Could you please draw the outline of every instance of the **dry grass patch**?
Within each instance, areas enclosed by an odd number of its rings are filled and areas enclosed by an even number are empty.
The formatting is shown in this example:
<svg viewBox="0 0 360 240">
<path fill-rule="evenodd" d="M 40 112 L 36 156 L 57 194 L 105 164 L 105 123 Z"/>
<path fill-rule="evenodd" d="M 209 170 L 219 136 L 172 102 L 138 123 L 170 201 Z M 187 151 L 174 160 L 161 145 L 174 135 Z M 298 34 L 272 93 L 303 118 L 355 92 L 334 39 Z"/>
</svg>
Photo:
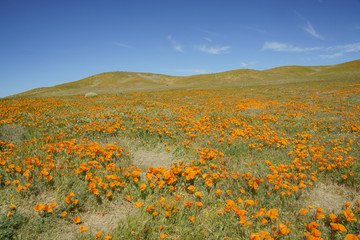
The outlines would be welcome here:
<svg viewBox="0 0 360 240">
<path fill-rule="evenodd" d="M 88 234 L 94 236 L 96 232 L 100 231 L 104 233 L 108 233 L 112 231 L 117 227 L 119 222 L 129 216 L 135 213 L 136 211 L 131 205 L 131 203 L 124 201 L 118 201 L 110 203 L 105 209 L 107 210 L 99 211 L 92 211 L 81 213 L 78 215 L 81 219 L 81 224 L 75 224 L 71 221 L 62 221 L 58 226 L 58 227 L 46 232 L 42 233 L 40 239 L 54 239 L 61 240 L 78 239 L 81 234 L 80 231 L 80 225 L 88 227 L 88 230 L 84 234 Z"/>
<path fill-rule="evenodd" d="M 133 163 L 141 168 L 141 169 L 146 170 L 151 166 L 155 168 L 162 167 L 169 168 L 173 162 L 177 162 L 176 161 L 173 156 L 169 153 L 160 151 L 159 149 L 151 151 L 152 150 L 146 150 L 140 149 L 133 153 Z"/>
<path fill-rule="evenodd" d="M 124 219 L 130 215 L 134 214 L 136 210 L 133 208 L 131 203 L 124 201 L 119 201 L 112 203 L 108 206 L 104 212 L 89 212 L 79 215 L 83 220 L 83 224 L 88 227 L 91 232 L 95 234 L 98 231 L 105 232 L 109 232 L 113 230 L 117 227 L 120 220 Z"/>
<path fill-rule="evenodd" d="M 305 206 L 310 205 L 314 207 L 319 207 L 323 209 L 327 213 L 341 213 L 345 203 L 348 202 L 354 203 L 353 202 L 360 198 L 360 194 L 355 190 L 348 187 L 344 186 L 337 185 L 333 183 L 325 184 L 320 182 L 319 185 L 303 196 L 300 200 L 302 207 Z"/>
<path fill-rule="evenodd" d="M 12 143 L 18 144 L 22 142 L 25 138 L 26 131 L 24 127 L 23 126 L 15 125 L 3 125 L 1 126 L 0 127 L 0 140 L 6 142 L 8 141 Z"/>
</svg>

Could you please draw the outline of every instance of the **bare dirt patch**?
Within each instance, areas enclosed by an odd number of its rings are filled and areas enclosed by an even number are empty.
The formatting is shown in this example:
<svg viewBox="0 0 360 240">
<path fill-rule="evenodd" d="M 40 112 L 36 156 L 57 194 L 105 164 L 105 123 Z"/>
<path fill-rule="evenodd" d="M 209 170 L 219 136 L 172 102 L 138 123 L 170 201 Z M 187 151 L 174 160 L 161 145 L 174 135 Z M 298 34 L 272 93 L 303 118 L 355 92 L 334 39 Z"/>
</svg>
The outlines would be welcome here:
<svg viewBox="0 0 360 240">
<path fill-rule="evenodd" d="M 319 185 L 312 190 L 307 194 L 303 196 L 300 200 L 301 204 L 306 206 L 309 205 L 322 208 L 327 214 L 332 212 L 336 213 L 340 213 L 346 202 L 352 203 L 360 198 L 359 193 L 352 189 L 344 186 L 340 186 L 332 183 L 328 184 L 319 183 Z"/>
<path fill-rule="evenodd" d="M 104 232 L 108 232 L 113 230 L 117 227 L 120 220 L 124 219 L 128 216 L 132 215 L 135 211 L 129 202 L 122 201 L 118 201 L 110 204 L 106 209 L 106 212 L 86 213 L 80 216 L 84 219 L 84 225 L 88 227 L 90 231 L 94 233 L 94 234 L 98 231 Z"/>
<path fill-rule="evenodd" d="M 5 142 L 8 141 L 12 143 L 18 144 L 22 142 L 25 138 L 26 131 L 24 127 L 19 125 L 2 125 L 4 126 L 0 126 L 0 140 Z"/>
<path fill-rule="evenodd" d="M 88 212 L 79 214 L 81 220 L 81 224 L 75 224 L 71 221 L 67 221 L 55 228 L 50 232 L 46 232 L 41 235 L 42 239 L 52 239 L 61 240 L 78 239 L 79 235 L 81 235 L 80 230 L 80 225 L 88 227 L 88 230 L 84 234 L 94 236 L 98 231 L 102 231 L 103 235 L 112 231 L 117 227 L 120 221 L 133 214 L 137 211 L 131 207 L 131 203 L 124 201 L 117 201 L 107 206 L 105 211 Z"/>
<path fill-rule="evenodd" d="M 173 156 L 169 153 L 158 150 L 151 151 L 149 150 L 144 150 L 140 149 L 133 153 L 133 157 L 134 155 L 133 161 L 134 165 L 144 170 L 146 170 L 151 166 L 155 168 L 162 167 L 169 168 L 173 162 L 177 162 L 176 161 Z"/>
</svg>

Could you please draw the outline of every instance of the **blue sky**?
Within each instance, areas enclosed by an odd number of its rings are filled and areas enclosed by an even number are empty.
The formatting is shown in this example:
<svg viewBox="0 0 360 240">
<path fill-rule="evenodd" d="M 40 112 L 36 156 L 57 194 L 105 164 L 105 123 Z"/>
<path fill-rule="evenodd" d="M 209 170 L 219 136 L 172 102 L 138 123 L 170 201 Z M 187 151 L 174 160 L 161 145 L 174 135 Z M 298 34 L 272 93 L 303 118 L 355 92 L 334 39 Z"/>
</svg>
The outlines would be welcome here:
<svg viewBox="0 0 360 240">
<path fill-rule="evenodd" d="M 329 65 L 360 59 L 360 0 L 234 0 L 230 1 L 224 0 L 95 0 L 0 0 L 0 98 L 39 87 L 45 87 L 78 80 L 99 73 L 111 71 L 127 71 L 159 73 L 180 76 L 224 71 L 245 68 L 261 70 L 284 65 Z"/>
</svg>

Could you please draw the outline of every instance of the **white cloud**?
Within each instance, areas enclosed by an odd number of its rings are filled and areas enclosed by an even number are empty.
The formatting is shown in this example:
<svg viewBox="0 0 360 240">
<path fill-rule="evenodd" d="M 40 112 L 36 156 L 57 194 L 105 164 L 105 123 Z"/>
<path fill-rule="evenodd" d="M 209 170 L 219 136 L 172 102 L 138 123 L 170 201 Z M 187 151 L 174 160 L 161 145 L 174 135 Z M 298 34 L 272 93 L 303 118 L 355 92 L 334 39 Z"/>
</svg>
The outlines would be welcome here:
<svg viewBox="0 0 360 240">
<path fill-rule="evenodd" d="M 307 26 L 302 28 L 308 33 L 316 38 L 320 39 L 324 39 L 323 36 L 322 36 L 316 32 L 316 31 L 311 24 L 310 21 L 307 21 Z"/>
<path fill-rule="evenodd" d="M 356 42 L 356 43 L 341 45 L 329 47 L 325 50 L 327 50 L 335 53 L 329 54 L 320 55 L 321 57 L 326 58 L 334 58 L 342 56 L 348 53 L 353 53 L 360 52 L 360 42 Z"/>
<path fill-rule="evenodd" d="M 341 52 L 348 53 L 359 52 L 360 50 L 360 42 L 356 42 L 356 43 L 349 44 L 337 46 L 335 48 L 341 49 L 343 51 Z"/>
<path fill-rule="evenodd" d="M 241 62 L 239 63 L 241 68 L 249 68 L 254 66 L 255 64 L 256 66 L 256 62 Z"/>
<path fill-rule="evenodd" d="M 173 45 L 173 49 L 178 52 L 183 52 L 183 50 L 182 46 L 175 41 L 172 36 L 173 35 L 168 35 L 168 39 L 171 43 Z"/>
<path fill-rule="evenodd" d="M 130 48 L 132 47 L 128 45 L 123 43 L 118 42 L 114 42 L 115 45 L 118 46 L 126 48 Z"/>
<path fill-rule="evenodd" d="M 290 44 L 278 42 L 265 42 L 264 46 L 263 46 L 262 50 L 271 50 L 281 52 L 299 52 L 312 51 L 321 49 L 321 47 L 304 48 L 300 47 L 296 47 Z"/>
<path fill-rule="evenodd" d="M 328 59 L 336 58 L 344 55 L 342 54 L 344 53 L 339 52 L 338 53 L 330 54 L 324 54 L 320 55 L 320 57 L 325 58 L 330 58 Z"/>
<path fill-rule="evenodd" d="M 214 47 L 209 47 L 205 45 L 200 46 L 196 47 L 199 50 L 206 53 L 213 54 L 222 54 L 229 53 L 229 51 L 227 51 L 231 48 L 230 46 Z"/>
<path fill-rule="evenodd" d="M 207 37 L 204 37 L 203 39 L 209 42 L 212 42 L 212 39 Z"/>
<path fill-rule="evenodd" d="M 243 69 L 244 68 L 248 66 L 250 64 L 242 62 L 241 61 L 240 65 Z"/>
</svg>

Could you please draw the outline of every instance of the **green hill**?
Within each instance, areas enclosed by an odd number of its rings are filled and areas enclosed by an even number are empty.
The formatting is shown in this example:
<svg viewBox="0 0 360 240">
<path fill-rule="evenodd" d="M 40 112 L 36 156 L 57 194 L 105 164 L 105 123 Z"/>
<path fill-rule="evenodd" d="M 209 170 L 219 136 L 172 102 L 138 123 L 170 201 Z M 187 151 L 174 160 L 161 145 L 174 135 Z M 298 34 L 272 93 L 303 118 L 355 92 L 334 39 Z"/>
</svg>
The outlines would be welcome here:
<svg viewBox="0 0 360 240">
<path fill-rule="evenodd" d="M 49 87 L 35 89 L 14 95 L 9 97 L 37 97 L 60 96 L 83 95 L 89 92 L 95 92 L 99 94 L 106 94 L 136 91 L 149 91 L 188 88 L 186 89 L 207 88 L 222 88 L 237 87 L 257 85 L 270 85 L 324 81 L 329 82 L 356 81 L 360 82 L 360 60 L 356 60 L 336 65 L 322 66 L 283 66 L 261 71 L 248 69 L 242 69 L 210 74 L 205 74 L 182 77 L 149 73 L 127 72 L 108 72 L 95 75 L 77 81 Z"/>
</svg>

